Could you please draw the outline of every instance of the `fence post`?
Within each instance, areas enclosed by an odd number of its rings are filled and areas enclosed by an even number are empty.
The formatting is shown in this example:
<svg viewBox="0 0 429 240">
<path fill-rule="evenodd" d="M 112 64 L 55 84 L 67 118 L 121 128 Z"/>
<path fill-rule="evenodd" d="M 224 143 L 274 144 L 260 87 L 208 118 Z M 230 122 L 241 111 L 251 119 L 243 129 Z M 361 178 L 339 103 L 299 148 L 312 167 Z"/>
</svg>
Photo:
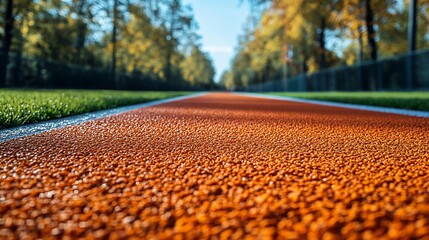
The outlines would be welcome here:
<svg viewBox="0 0 429 240">
<path fill-rule="evenodd" d="M 412 91 L 414 87 L 414 81 L 415 77 L 414 70 L 414 54 L 411 52 L 409 52 L 406 58 L 407 64 L 407 89 L 410 91 Z"/>
<path fill-rule="evenodd" d="M 376 64 L 376 91 L 380 91 L 382 90 L 383 76 L 383 61 L 378 61 L 374 64 Z"/>
</svg>

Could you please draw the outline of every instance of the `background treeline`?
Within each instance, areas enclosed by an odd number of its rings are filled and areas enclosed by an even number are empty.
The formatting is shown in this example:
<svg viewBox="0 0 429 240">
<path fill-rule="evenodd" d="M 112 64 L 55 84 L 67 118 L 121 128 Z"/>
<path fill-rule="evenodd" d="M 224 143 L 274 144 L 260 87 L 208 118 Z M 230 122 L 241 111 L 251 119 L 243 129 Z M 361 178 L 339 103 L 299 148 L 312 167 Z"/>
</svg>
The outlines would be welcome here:
<svg viewBox="0 0 429 240">
<path fill-rule="evenodd" d="M 196 31 L 197 26 L 190 6 L 183 5 L 180 0 L 108 0 L 104 1 L 88 0 L 1 0 L 0 5 L 0 36 L 2 48 L 0 54 L 0 86 L 59 87 L 139 89 L 173 89 L 206 88 L 213 87 L 214 69 L 209 55 L 202 51 Z"/>
<path fill-rule="evenodd" d="M 376 60 L 381 57 L 386 57 L 407 52 L 407 36 L 409 0 L 311 0 L 250 0 L 254 5 L 261 6 L 263 10 L 257 12 L 250 18 L 231 64 L 231 69 L 222 74 L 221 82 L 227 89 L 235 89 L 247 86 L 251 84 L 283 79 L 300 74 L 313 73 L 323 69 L 335 66 L 358 64 L 363 61 Z M 418 0 L 418 10 L 417 49 L 429 48 L 429 0 Z"/>
</svg>

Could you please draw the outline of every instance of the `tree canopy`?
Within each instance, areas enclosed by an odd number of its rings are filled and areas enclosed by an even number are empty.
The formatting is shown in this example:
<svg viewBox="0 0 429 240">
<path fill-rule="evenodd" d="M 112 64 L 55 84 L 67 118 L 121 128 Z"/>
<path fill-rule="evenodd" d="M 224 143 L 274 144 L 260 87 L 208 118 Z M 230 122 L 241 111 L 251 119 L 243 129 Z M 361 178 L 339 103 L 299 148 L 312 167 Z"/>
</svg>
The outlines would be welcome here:
<svg viewBox="0 0 429 240">
<path fill-rule="evenodd" d="M 409 1 L 387 0 L 380 1 L 370 0 L 317 0 L 313 1 L 301 0 L 250 0 L 251 4 L 263 4 L 267 7 L 260 12 L 258 23 L 252 30 L 246 25 L 234 58 L 228 71 L 223 74 L 222 82 L 226 88 L 232 89 L 270 80 L 281 79 L 300 74 L 312 73 L 328 67 L 356 64 L 366 60 L 375 60 L 380 57 L 390 56 L 407 52 L 407 25 L 409 5 Z M 429 19 L 429 0 L 419 0 L 417 45 L 420 49 L 429 47 L 428 23 Z"/>
<path fill-rule="evenodd" d="M 121 79 L 116 76 L 117 72 L 143 75 L 155 81 L 165 82 L 172 81 L 182 81 L 197 86 L 213 86 L 214 69 L 209 55 L 203 52 L 196 31 L 198 27 L 194 19 L 191 7 L 183 4 L 181 0 L 149 0 L 145 1 L 129 0 L 109 0 L 105 1 L 85 0 L 9 0 L 0 2 L 0 36 L 3 52 L 2 56 L 13 54 L 66 64 L 76 64 L 84 66 L 109 70 L 117 85 L 121 85 Z M 11 30 L 5 27 L 11 18 L 13 21 Z M 8 43 L 6 35 L 11 36 L 9 46 L 5 47 Z M 12 8 L 8 9 L 10 3 Z M 6 59 L 10 63 L 11 59 Z"/>
</svg>

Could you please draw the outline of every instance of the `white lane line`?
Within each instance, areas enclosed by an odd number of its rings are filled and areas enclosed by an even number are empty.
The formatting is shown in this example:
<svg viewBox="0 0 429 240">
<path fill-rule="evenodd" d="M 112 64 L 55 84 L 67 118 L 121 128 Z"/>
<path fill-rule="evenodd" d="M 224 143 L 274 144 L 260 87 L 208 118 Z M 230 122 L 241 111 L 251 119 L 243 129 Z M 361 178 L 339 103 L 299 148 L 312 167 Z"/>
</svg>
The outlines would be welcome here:
<svg viewBox="0 0 429 240">
<path fill-rule="evenodd" d="M 17 138 L 36 134 L 56 129 L 62 128 L 67 126 L 74 125 L 92 120 L 98 119 L 119 114 L 129 111 L 161 104 L 178 101 L 201 96 L 208 94 L 206 93 L 198 93 L 189 95 L 165 99 L 153 101 L 145 103 L 103 110 L 77 115 L 56 119 L 43 122 L 25 125 L 12 128 L 4 129 L 0 130 L 0 143 L 9 140 Z"/>
<path fill-rule="evenodd" d="M 392 108 L 372 106 L 355 104 L 340 103 L 324 101 L 316 100 L 309 100 L 287 97 L 276 96 L 270 95 L 251 93 L 233 93 L 237 95 L 255 97 L 262 98 L 279 100 L 296 102 L 303 103 L 314 104 L 326 106 L 337 107 L 352 109 L 370 111 L 377 112 L 394 114 L 411 116 L 418 117 L 429 118 L 429 112 L 423 111 L 411 110 Z"/>
</svg>

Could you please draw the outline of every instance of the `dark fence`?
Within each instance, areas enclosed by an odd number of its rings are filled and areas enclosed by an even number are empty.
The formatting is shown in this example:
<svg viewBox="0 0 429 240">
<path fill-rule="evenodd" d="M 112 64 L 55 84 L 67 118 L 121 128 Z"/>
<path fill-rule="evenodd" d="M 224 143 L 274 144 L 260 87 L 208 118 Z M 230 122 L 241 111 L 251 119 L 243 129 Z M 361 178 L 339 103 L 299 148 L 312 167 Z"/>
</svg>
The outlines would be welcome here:
<svg viewBox="0 0 429 240">
<path fill-rule="evenodd" d="M 190 86 L 189 84 L 182 79 L 174 79 L 174 81 L 165 81 L 160 79 L 156 79 L 152 76 L 136 71 L 132 73 L 128 73 L 117 71 L 115 80 L 112 76 L 111 71 L 107 68 L 94 68 L 78 65 L 60 63 L 33 58 L 25 57 L 11 53 L 9 57 L 8 65 L 6 67 L 6 77 L 5 86 L 13 88 L 62 88 L 85 89 L 112 89 L 135 90 L 200 90 L 200 88 Z M 0 51 L 0 66 L 4 65 L 4 56 Z"/>
<path fill-rule="evenodd" d="M 412 54 L 383 59 L 376 61 L 369 61 L 359 65 L 337 67 L 328 69 L 312 74 L 303 74 L 285 79 L 265 82 L 257 84 L 253 84 L 241 90 L 255 92 L 282 91 L 405 91 L 429 90 L 429 49 L 424 51 L 416 52 Z"/>
</svg>

